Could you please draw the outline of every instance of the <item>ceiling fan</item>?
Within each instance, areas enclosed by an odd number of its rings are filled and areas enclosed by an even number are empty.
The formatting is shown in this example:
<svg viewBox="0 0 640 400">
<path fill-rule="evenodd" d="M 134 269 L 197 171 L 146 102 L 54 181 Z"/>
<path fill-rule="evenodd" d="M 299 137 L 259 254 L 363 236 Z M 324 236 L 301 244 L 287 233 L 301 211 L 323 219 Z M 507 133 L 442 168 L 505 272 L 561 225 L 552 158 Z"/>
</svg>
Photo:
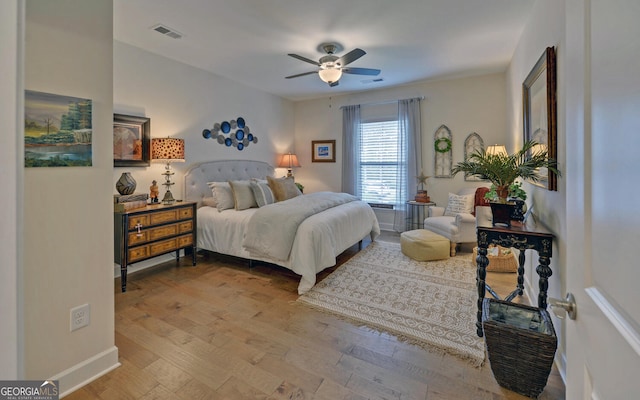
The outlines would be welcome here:
<svg viewBox="0 0 640 400">
<path fill-rule="evenodd" d="M 328 55 L 321 57 L 318 62 L 296 54 L 287 54 L 290 56 L 299 60 L 318 66 L 319 70 L 313 71 L 287 76 L 286 79 L 289 79 L 317 73 L 322 81 L 328 83 L 330 87 L 337 86 L 343 73 L 361 75 L 370 75 L 374 76 L 380 73 L 379 69 L 345 67 L 349 64 L 355 61 L 367 53 L 359 48 L 357 48 L 340 57 L 336 56 L 335 53 L 342 51 L 343 47 L 336 43 L 323 43 L 318 46 L 318 50 L 323 51 Z"/>
</svg>

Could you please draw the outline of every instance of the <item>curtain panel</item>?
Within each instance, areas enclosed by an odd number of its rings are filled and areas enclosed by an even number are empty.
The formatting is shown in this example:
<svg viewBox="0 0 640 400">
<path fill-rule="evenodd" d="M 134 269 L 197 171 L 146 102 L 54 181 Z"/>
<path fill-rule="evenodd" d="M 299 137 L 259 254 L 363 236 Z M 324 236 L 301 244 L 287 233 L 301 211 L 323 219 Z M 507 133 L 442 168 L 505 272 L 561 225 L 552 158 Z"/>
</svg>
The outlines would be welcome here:
<svg viewBox="0 0 640 400">
<path fill-rule="evenodd" d="M 361 126 L 360 105 L 343 106 L 343 143 L 342 150 L 343 154 L 342 177 L 342 192 L 349 193 L 361 199 L 360 161 L 361 149 Z"/>
</svg>

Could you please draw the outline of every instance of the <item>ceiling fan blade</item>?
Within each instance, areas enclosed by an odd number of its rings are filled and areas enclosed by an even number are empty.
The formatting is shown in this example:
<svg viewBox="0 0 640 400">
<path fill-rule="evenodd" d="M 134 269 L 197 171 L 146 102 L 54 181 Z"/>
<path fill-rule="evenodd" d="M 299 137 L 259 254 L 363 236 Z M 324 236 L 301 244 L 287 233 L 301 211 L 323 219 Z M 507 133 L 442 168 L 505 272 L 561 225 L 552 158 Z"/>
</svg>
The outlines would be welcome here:
<svg viewBox="0 0 640 400">
<path fill-rule="evenodd" d="M 296 54 L 290 54 L 292 53 L 288 54 L 288 55 L 299 60 L 312 64 L 318 66 L 320 66 L 320 63 L 318 62 L 307 58 Z"/>
<path fill-rule="evenodd" d="M 285 79 L 289 79 L 303 76 L 317 73 L 317 71 L 310 71 L 312 72 L 307 72 L 293 75 L 285 77 Z"/>
<path fill-rule="evenodd" d="M 336 82 L 329 83 L 330 88 L 331 87 L 334 87 L 339 85 L 339 81 L 334 81 Z"/>
<path fill-rule="evenodd" d="M 379 69 L 361 68 L 342 68 L 342 72 L 345 73 L 349 74 L 366 75 L 370 75 L 374 76 L 379 74 L 381 72 Z"/>
<path fill-rule="evenodd" d="M 339 58 L 336 62 L 338 64 L 343 67 L 358 59 L 364 55 L 366 54 L 366 52 L 358 48 L 357 48 Z"/>
</svg>

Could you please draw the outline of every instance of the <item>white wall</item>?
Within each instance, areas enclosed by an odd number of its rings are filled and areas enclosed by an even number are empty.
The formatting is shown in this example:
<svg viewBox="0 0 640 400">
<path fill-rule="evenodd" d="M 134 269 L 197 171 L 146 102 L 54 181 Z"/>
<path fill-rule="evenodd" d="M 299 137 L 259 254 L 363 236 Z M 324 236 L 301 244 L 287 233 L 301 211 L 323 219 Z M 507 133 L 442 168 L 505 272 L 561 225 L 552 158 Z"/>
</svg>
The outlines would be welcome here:
<svg viewBox="0 0 640 400">
<path fill-rule="evenodd" d="M 2 135 L 2 144 L 0 148 L 0 163 L 3 172 L 0 176 L 0 186 L 4 191 L 0 213 L 0 253 L 4 256 L 0 272 L 0 314 L 3 318 L 0 327 L 0 380 L 15 380 L 22 376 L 21 360 L 23 344 L 21 332 L 21 303 L 20 298 L 22 282 L 19 276 L 19 229 L 22 212 L 21 204 L 22 196 L 22 158 L 17 155 L 22 154 L 22 102 L 23 84 L 22 61 L 24 18 L 24 4 L 18 0 L 0 2 L 0 82 L 0 120 L 6 133 Z"/>
<path fill-rule="evenodd" d="M 424 171 L 426 175 L 434 175 L 434 163 L 433 134 L 443 124 L 448 126 L 453 135 L 453 164 L 464 160 L 464 141 L 470 133 L 476 132 L 483 138 L 485 146 L 496 143 L 504 143 L 507 138 L 506 117 L 506 95 L 505 75 L 501 73 L 457 79 L 425 82 L 394 88 L 299 102 L 295 104 L 295 116 L 296 152 L 303 167 L 295 170 L 296 180 L 305 186 L 305 192 L 326 190 L 341 191 L 342 147 L 342 115 L 341 106 L 355 104 L 364 104 L 424 96 L 421 106 L 422 113 L 423 155 Z M 429 178 L 427 188 L 430 199 L 440 205 L 446 205 L 448 192 L 456 192 L 463 187 L 487 185 L 486 183 L 466 182 L 462 173 L 453 178 Z M 336 139 L 336 163 L 311 163 L 311 140 Z M 382 210 L 376 210 L 382 229 L 391 229 L 392 218 L 389 213 Z"/>
<path fill-rule="evenodd" d="M 546 48 L 550 46 L 556 46 L 557 66 L 557 119 L 558 167 L 561 172 L 565 172 L 566 159 L 565 108 L 565 87 L 566 75 L 571 71 L 565 71 L 565 2 L 557 0 L 538 0 L 535 4 L 507 71 L 507 115 L 509 138 L 508 151 L 519 149 L 523 142 L 522 119 L 522 83 Z M 566 178 L 561 176 L 558 180 L 558 191 L 551 191 L 525 183 L 524 187 L 534 207 L 534 213 L 555 235 L 551 265 L 553 274 L 549 279 L 548 297 L 564 298 L 565 286 L 563 278 L 566 274 L 567 245 L 566 240 Z M 527 287 L 533 289 L 528 292 L 530 298 L 537 298 L 538 286 L 538 276 L 534 269 L 537 264 L 537 255 L 530 250 L 527 254 L 527 264 L 525 268 Z M 560 368 L 563 372 L 565 363 L 564 322 L 553 317 L 553 321 L 559 340 L 558 358 L 561 362 Z"/>
<path fill-rule="evenodd" d="M 199 162 L 224 159 L 246 159 L 262 161 L 275 165 L 280 155 L 289 151 L 294 142 L 293 115 L 293 103 L 277 96 L 256 90 L 213 74 L 117 41 L 114 44 L 113 66 L 114 86 L 113 93 L 114 113 L 148 117 L 150 121 L 151 137 L 176 137 L 185 139 L 185 163 L 172 163 L 174 170 L 172 193 L 176 199 L 182 199 L 184 194 L 183 173 L 192 165 Z M 241 151 L 218 144 L 216 140 L 202 138 L 202 129 L 213 127 L 214 123 L 238 118 L 243 117 L 254 135 L 258 136 L 258 143 L 252 143 Z M 165 195 L 165 187 L 160 185 L 163 181 L 164 164 L 151 163 L 149 167 L 119 167 L 113 169 L 111 189 L 112 194 L 117 194 L 115 183 L 124 171 L 130 171 L 137 183 L 136 193 L 148 193 L 153 179 L 157 180 L 160 188 L 160 198 Z M 172 254 L 133 264 L 128 271 L 136 271 L 172 258 Z M 286 170 L 278 168 L 277 173 L 285 174 Z M 119 266 L 115 265 L 115 274 L 119 275 Z"/>
<path fill-rule="evenodd" d="M 112 161 L 112 96 L 113 79 L 112 56 L 112 0 L 27 0 L 26 10 L 25 89 L 93 99 L 93 167 L 26 168 L 24 172 L 24 309 L 25 379 L 59 379 L 62 393 L 118 365 L 117 350 L 114 345 L 113 251 L 111 245 L 113 241 L 111 185 L 113 172 Z M 89 326 L 70 333 L 70 309 L 86 303 L 91 306 L 91 322 Z"/>
</svg>

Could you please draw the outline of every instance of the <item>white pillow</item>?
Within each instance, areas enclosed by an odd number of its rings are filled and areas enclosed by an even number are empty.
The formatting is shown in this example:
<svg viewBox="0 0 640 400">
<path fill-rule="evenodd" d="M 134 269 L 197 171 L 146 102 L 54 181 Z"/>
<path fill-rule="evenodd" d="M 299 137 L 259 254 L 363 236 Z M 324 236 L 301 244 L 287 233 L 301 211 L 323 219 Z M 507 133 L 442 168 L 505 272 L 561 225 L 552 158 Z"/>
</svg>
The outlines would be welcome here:
<svg viewBox="0 0 640 400">
<path fill-rule="evenodd" d="M 217 207 L 217 200 L 215 192 L 215 184 L 220 182 L 207 182 L 207 184 L 211 190 L 212 194 L 212 196 L 208 198 L 208 204 L 205 204 L 212 207 Z"/>
<path fill-rule="evenodd" d="M 231 188 L 228 182 L 215 182 L 213 186 L 214 186 L 213 191 L 215 195 L 217 202 L 217 208 L 219 212 L 228 209 L 233 209 L 235 206 L 234 198 L 232 193 Z"/>
<path fill-rule="evenodd" d="M 229 181 L 230 186 L 233 194 L 234 204 L 234 208 L 237 210 L 244 210 L 250 208 L 254 208 L 258 206 L 251 187 L 251 182 L 247 180 L 242 181 Z"/>
<path fill-rule="evenodd" d="M 460 213 L 471 213 L 473 210 L 474 200 L 475 194 L 465 195 L 457 195 L 449 192 L 448 199 L 448 203 L 444 215 L 447 216 L 454 216 Z"/>
</svg>

